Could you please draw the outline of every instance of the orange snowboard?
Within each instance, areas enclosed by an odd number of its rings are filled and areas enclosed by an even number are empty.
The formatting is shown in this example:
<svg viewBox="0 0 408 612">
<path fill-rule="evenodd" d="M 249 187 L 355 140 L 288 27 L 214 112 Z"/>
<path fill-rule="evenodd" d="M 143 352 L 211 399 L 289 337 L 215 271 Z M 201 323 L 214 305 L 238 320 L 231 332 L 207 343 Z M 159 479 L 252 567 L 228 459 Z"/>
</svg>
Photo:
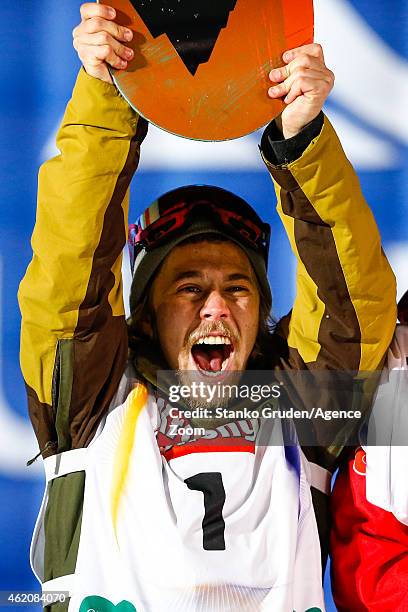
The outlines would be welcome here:
<svg viewBox="0 0 408 612">
<path fill-rule="evenodd" d="M 267 75 L 271 69 L 283 64 L 281 57 L 284 50 L 313 42 L 313 0 L 108 0 L 104 2 L 117 10 L 117 22 L 133 29 L 134 37 L 130 44 L 135 52 L 134 59 L 125 71 L 111 70 L 114 80 L 119 89 L 132 106 L 149 121 L 163 129 L 186 138 L 214 141 L 232 139 L 248 134 L 266 124 L 283 110 L 283 101 L 270 99 L 266 94 L 270 83 Z"/>
</svg>

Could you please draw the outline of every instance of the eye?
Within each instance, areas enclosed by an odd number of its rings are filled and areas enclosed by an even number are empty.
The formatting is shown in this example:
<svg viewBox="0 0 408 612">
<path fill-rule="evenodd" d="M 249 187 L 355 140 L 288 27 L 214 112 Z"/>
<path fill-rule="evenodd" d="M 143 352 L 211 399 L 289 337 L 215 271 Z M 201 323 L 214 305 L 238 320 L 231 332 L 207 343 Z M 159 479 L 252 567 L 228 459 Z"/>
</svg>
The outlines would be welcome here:
<svg viewBox="0 0 408 612">
<path fill-rule="evenodd" d="M 227 287 L 226 291 L 230 293 L 248 293 L 249 290 L 248 287 L 244 286 L 236 285 L 232 285 L 234 286 Z"/>
<path fill-rule="evenodd" d="M 192 294 L 196 294 L 201 292 L 201 288 L 197 286 L 193 285 L 186 285 L 188 286 L 184 286 L 177 289 L 177 293 L 183 293 Z"/>
</svg>

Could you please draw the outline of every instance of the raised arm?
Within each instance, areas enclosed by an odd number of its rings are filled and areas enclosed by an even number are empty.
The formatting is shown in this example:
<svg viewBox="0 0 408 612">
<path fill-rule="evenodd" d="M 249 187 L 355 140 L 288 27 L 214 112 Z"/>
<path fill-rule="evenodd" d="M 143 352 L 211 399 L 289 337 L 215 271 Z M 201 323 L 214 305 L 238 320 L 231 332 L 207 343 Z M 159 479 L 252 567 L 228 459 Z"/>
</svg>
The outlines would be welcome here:
<svg viewBox="0 0 408 612">
<path fill-rule="evenodd" d="M 272 73 L 274 79 L 282 82 L 270 91 L 273 96 L 286 96 L 287 107 L 282 115 L 282 132 L 288 140 L 276 143 L 276 138 L 281 139 L 271 128 L 264 136 L 262 146 L 265 161 L 274 181 L 278 202 L 278 210 L 298 262 L 296 299 L 287 329 L 290 358 L 294 367 L 371 371 L 380 367 L 392 338 L 396 320 L 395 278 L 382 250 L 379 232 L 373 216 L 362 194 L 358 179 L 330 123 L 320 111 L 333 83 L 333 75 L 325 66 L 321 46 L 314 44 L 294 50 L 285 58 L 287 66 Z"/>
<path fill-rule="evenodd" d="M 125 243 L 128 208 L 128 187 L 139 160 L 139 146 L 146 132 L 146 122 L 135 114 L 107 78 L 101 80 L 103 75 L 109 75 L 105 58 L 113 65 L 118 62 L 119 42 L 113 42 L 112 34 L 102 29 L 118 27 L 103 17 L 108 8 L 96 4 L 82 8 L 82 23 L 73 33 L 84 64 L 81 70 L 57 137 L 60 154 L 42 166 L 39 175 L 37 217 L 32 240 L 33 258 L 20 285 L 19 301 L 22 314 L 21 363 L 29 400 L 29 412 L 43 456 L 86 445 L 92 437 L 100 417 L 106 410 L 122 375 L 127 355 L 127 337 L 122 294 L 121 255 Z"/>
<path fill-rule="evenodd" d="M 321 47 L 315 44 L 296 49 L 284 56 L 286 67 L 272 71 L 271 79 L 279 83 L 269 90 L 272 97 L 284 96 L 287 106 L 282 115 L 282 120 L 271 124 L 264 134 L 261 147 L 263 156 L 274 182 L 278 203 L 277 208 L 297 260 L 296 297 L 292 312 L 279 323 L 279 332 L 287 341 L 288 353 L 281 363 L 284 369 L 366 372 L 380 368 L 393 335 L 396 318 L 395 278 L 382 250 L 379 232 L 372 214 L 362 194 L 359 182 L 328 119 L 322 113 L 323 104 L 333 85 L 334 75 L 326 68 Z M 330 520 L 328 505 L 332 472 L 338 464 L 346 440 L 352 440 L 359 425 L 359 420 L 344 419 L 340 421 L 313 421 L 302 424 L 302 435 L 307 431 L 307 441 L 303 440 L 303 450 L 309 461 L 313 502 L 318 522 L 324 568 L 328 547 Z M 309 405 L 332 409 L 351 409 L 353 380 L 341 384 L 335 396 L 309 380 L 300 395 Z"/>
</svg>

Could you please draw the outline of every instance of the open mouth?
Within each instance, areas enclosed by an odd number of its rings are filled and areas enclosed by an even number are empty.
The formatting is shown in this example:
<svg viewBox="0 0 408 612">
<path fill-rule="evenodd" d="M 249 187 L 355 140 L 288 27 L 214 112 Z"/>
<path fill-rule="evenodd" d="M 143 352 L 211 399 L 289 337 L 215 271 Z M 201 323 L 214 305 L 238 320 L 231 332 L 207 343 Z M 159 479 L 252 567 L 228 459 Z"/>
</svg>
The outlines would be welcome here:
<svg viewBox="0 0 408 612">
<path fill-rule="evenodd" d="M 208 376 L 215 376 L 227 370 L 234 350 L 230 337 L 216 335 L 209 335 L 201 338 L 192 346 L 191 353 L 196 366 L 199 371 Z"/>
</svg>

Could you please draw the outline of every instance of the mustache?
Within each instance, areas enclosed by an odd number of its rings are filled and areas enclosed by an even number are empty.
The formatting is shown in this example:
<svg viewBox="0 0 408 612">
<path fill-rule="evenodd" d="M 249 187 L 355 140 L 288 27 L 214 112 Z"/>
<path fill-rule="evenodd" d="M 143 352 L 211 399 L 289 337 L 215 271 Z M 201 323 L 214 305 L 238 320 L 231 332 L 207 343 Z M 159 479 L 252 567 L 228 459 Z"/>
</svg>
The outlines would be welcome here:
<svg viewBox="0 0 408 612">
<path fill-rule="evenodd" d="M 207 335 L 213 333 L 230 338 L 234 345 L 239 339 L 239 335 L 233 330 L 223 321 L 215 321 L 213 322 L 204 322 L 189 335 L 186 341 L 186 347 L 191 349 L 193 345 L 197 343 L 200 338 Z"/>
</svg>

